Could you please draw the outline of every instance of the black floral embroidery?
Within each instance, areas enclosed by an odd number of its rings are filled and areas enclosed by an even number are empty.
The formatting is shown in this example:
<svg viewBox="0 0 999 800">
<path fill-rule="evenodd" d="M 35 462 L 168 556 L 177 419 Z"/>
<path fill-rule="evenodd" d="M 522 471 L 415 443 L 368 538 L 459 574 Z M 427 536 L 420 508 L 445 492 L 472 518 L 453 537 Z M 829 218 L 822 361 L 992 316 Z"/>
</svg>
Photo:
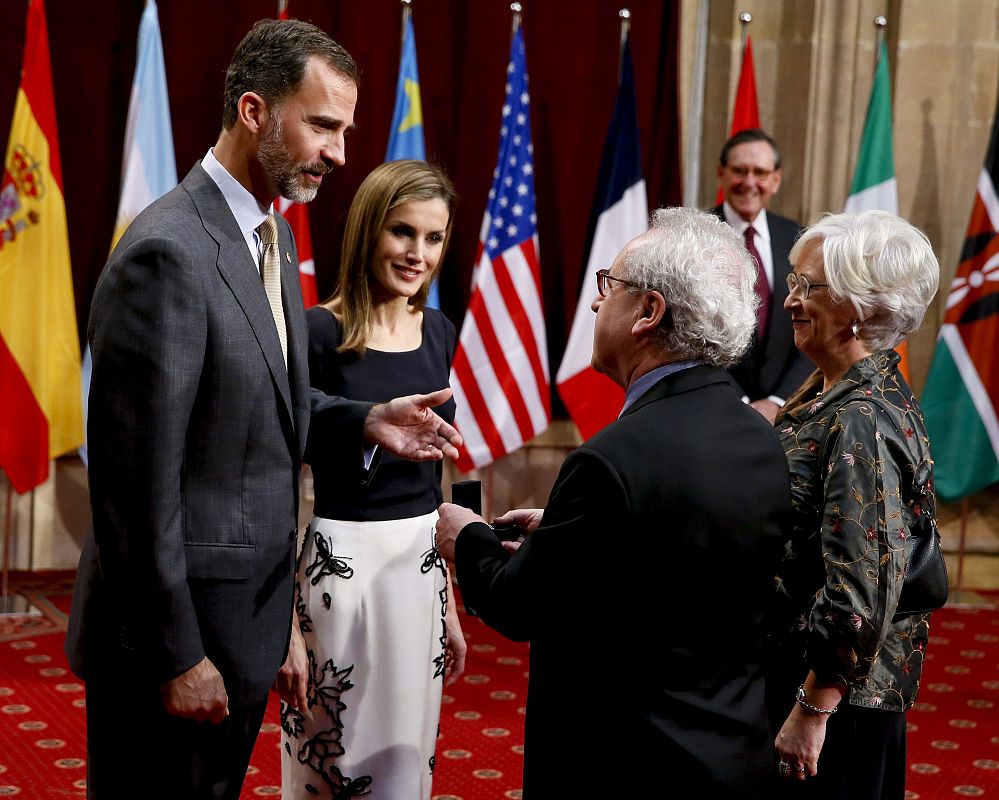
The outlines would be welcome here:
<svg viewBox="0 0 999 800">
<path fill-rule="evenodd" d="M 373 780 L 370 775 L 354 777 L 344 776 L 335 761 L 345 753 L 342 743 L 343 728 L 342 713 L 347 707 L 342 698 L 343 694 L 355 686 L 349 679 L 355 665 L 338 669 L 331 658 L 319 665 L 311 648 L 308 652 L 309 674 L 307 699 L 309 708 L 324 711 L 330 722 L 330 727 L 320 730 L 304 741 L 295 756 L 299 763 L 316 773 L 317 779 L 305 783 L 305 789 L 309 794 L 328 797 L 332 800 L 344 800 L 369 794 Z M 282 728 L 289 738 L 299 739 L 305 731 L 305 719 L 303 714 L 282 704 Z M 286 751 L 291 754 L 290 744 L 285 741 Z"/>
<path fill-rule="evenodd" d="M 280 717 L 282 729 L 288 737 L 297 739 L 301 733 L 305 731 L 304 722 L 305 718 L 303 713 L 282 701 L 280 704 Z"/>
<path fill-rule="evenodd" d="M 305 570 L 305 575 L 311 578 L 311 583 L 314 587 L 326 576 L 336 576 L 346 579 L 352 578 L 354 571 L 346 562 L 350 557 L 339 557 L 333 555 L 326 540 L 319 531 L 314 531 L 314 538 L 316 554 L 314 560 Z"/>
<path fill-rule="evenodd" d="M 326 610 L 330 610 L 332 603 L 332 598 L 329 592 L 323 592 L 322 597 L 322 602 L 323 606 Z"/>
<path fill-rule="evenodd" d="M 433 659 L 435 670 L 433 677 L 435 679 L 444 675 L 445 671 L 445 657 L 447 641 L 447 630 L 445 621 L 441 620 L 441 625 L 442 633 L 439 639 L 441 650 L 439 655 Z"/>
<path fill-rule="evenodd" d="M 421 565 L 421 573 L 426 574 L 436 567 L 442 564 L 443 560 L 439 552 L 435 547 L 431 547 L 430 549 L 422 554 L 423 561 Z"/>
<path fill-rule="evenodd" d="M 296 582 L 296 601 L 295 606 L 299 622 L 300 630 L 304 633 L 311 633 L 314 629 L 313 622 L 304 599 L 301 594 L 299 584 Z"/>
</svg>

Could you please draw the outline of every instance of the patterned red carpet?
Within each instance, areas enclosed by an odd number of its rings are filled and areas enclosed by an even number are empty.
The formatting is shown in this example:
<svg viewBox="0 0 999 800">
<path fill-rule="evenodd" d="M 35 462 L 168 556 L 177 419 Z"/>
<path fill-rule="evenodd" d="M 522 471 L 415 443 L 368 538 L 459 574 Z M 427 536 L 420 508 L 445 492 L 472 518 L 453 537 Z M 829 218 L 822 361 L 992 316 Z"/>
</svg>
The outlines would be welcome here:
<svg viewBox="0 0 999 800">
<path fill-rule="evenodd" d="M 85 796 L 84 686 L 68 670 L 62 650 L 72 577 L 69 573 L 16 575 L 13 587 L 31 598 L 41 613 L 0 617 L 0 795 L 42 799 Z M 908 800 L 947 800 L 965 797 L 999 798 L 999 609 L 995 607 L 944 609 L 936 614 L 919 704 L 910 714 Z M 507 642 L 476 619 L 464 618 L 470 651 L 465 678 L 445 693 L 434 790 L 434 800 L 494 800 L 520 797 L 528 647 Z M 272 704 L 256 748 L 242 797 L 280 797 L 279 736 L 276 706 Z M 127 701 L 123 703 L 123 729 L 138 722 L 127 718 Z"/>
</svg>

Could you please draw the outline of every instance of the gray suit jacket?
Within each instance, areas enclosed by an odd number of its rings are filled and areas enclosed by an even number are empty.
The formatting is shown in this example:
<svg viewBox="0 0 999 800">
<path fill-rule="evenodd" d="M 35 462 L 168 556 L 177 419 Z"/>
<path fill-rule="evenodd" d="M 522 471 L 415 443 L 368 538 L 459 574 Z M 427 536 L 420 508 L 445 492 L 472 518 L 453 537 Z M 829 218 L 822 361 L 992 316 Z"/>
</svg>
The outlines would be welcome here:
<svg viewBox="0 0 999 800">
<path fill-rule="evenodd" d="M 85 679 L 95 670 L 129 661 L 160 684 L 208 656 L 225 678 L 231 707 L 262 700 L 285 656 L 289 635 L 297 523 L 299 466 L 309 428 L 310 404 L 360 452 L 361 427 L 369 406 L 309 394 L 306 327 L 297 272 L 297 252 L 287 223 L 278 216 L 283 298 L 288 337 L 287 369 L 259 273 L 222 193 L 198 164 L 182 183 L 135 218 L 116 248 L 95 289 L 89 327 L 93 364 L 88 432 L 93 533 L 82 554 L 67 640 L 67 654 L 73 670 Z"/>
</svg>

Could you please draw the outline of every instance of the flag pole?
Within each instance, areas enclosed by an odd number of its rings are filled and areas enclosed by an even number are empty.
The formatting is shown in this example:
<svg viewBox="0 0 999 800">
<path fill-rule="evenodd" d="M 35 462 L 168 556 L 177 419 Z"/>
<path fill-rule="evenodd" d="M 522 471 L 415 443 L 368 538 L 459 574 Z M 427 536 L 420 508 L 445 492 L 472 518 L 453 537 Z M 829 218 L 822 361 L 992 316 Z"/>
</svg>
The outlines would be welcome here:
<svg viewBox="0 0 999 800">
<path fill-rule="evenodd" d="M 289 0 L 278 0 L 277 5 L 278 11 L 277 15 L 277 19 L 283 20 L 287 19 L 287 11 Z"/>
<path fill-rule="evenodd" d="M 511 37 L 514 36 L 521 23 L 522 11 L 522 5 L 518 2 L 514 2 L 509 6 L 513 16 L 512 21 L 512 28 Z"/>
<path fill-rule="evenodd" d="M 630 31 L 631 19 L 631 11 L 627 8 L 623 8 L 619 10 L 620 26 L 620 37 L 618 67 L 618 83 L 620 87 L 622 76 L 624 51 Z"/>
<path fill-rule="evenodd" d="M 746 41 L 748 37 L 748 30 L 753 18 L 751 12 L 744 11 L 739 14 L 740 30 L 740 68 L 745 55 L 745 51 Z"/>
<path fill-rule="evenodd" d="M 683 201 L 685 206 L 699 207 L 700 174 L 700 161 L 702 149 L 702 138 L 704 134 L 704 90 L 707 67 L 707 51 L 709 8 L 710 0 L 702 0 L 698 3 L 693 60 L 693 69 L 689 102 L 686 154 L 684 158 L 684 186 Z"/>
<path fill-rule="evenodd" d="M 874 67 L 874 73 L 876 73 L 881 54 L 882 46 L 886 33 L 887 20 L 885 16 L 880 15 L 874 18 L 873 23 L 875 27 Z"/>
<path fill-rule="evenodd" d="M 412 14 L 412 0 L 400 0 L 402 8 L 400 39 L 400 52 L 402 52 L 402 47 L 404 46 L 405 34 L 407 23 Z"/>
<path fill-rule="evenodd" d="M 6 499 L 6 506 L 2 561 L 2 574 L 0 574 L 0 616 L 17 613 L 9 594 L 9 579 L 13 517 L 13 487 L 9 477 L 6 481 L 7 486 Z"/>
<path fill-rule="evenodd" d="M 957 572 L 955 592 L 959 600 L 963 593 L 963 576 L 964 560 L 966 545 L 966 536 L 967 524 L 969 513 L 969 497 L 965 496 L 962 501 L 961 512 L 961 521 L 957 559 Z"/>
</svg>

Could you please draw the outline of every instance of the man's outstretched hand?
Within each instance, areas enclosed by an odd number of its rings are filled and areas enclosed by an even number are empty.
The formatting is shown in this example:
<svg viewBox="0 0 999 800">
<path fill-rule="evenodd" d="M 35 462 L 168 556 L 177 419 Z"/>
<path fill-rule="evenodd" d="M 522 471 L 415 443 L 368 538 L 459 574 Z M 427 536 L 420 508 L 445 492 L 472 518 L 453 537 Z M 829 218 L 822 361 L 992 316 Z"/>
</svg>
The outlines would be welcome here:
<svg viewBox="0 0 999 800">
<path fill-rule="evenodd" d="M 365 419 L 363 436 L 365 441 L 377 445 L 403 458 L 414 461 L 440 460 L 444 457 L 457 458 L 462 439 L 458 431 L 430 409 L 447 401 L 453 395 L 450 387 L 428 394 L 407 396 L 394 399 L 387 403 L 375 405 Z"/>
</svg>

